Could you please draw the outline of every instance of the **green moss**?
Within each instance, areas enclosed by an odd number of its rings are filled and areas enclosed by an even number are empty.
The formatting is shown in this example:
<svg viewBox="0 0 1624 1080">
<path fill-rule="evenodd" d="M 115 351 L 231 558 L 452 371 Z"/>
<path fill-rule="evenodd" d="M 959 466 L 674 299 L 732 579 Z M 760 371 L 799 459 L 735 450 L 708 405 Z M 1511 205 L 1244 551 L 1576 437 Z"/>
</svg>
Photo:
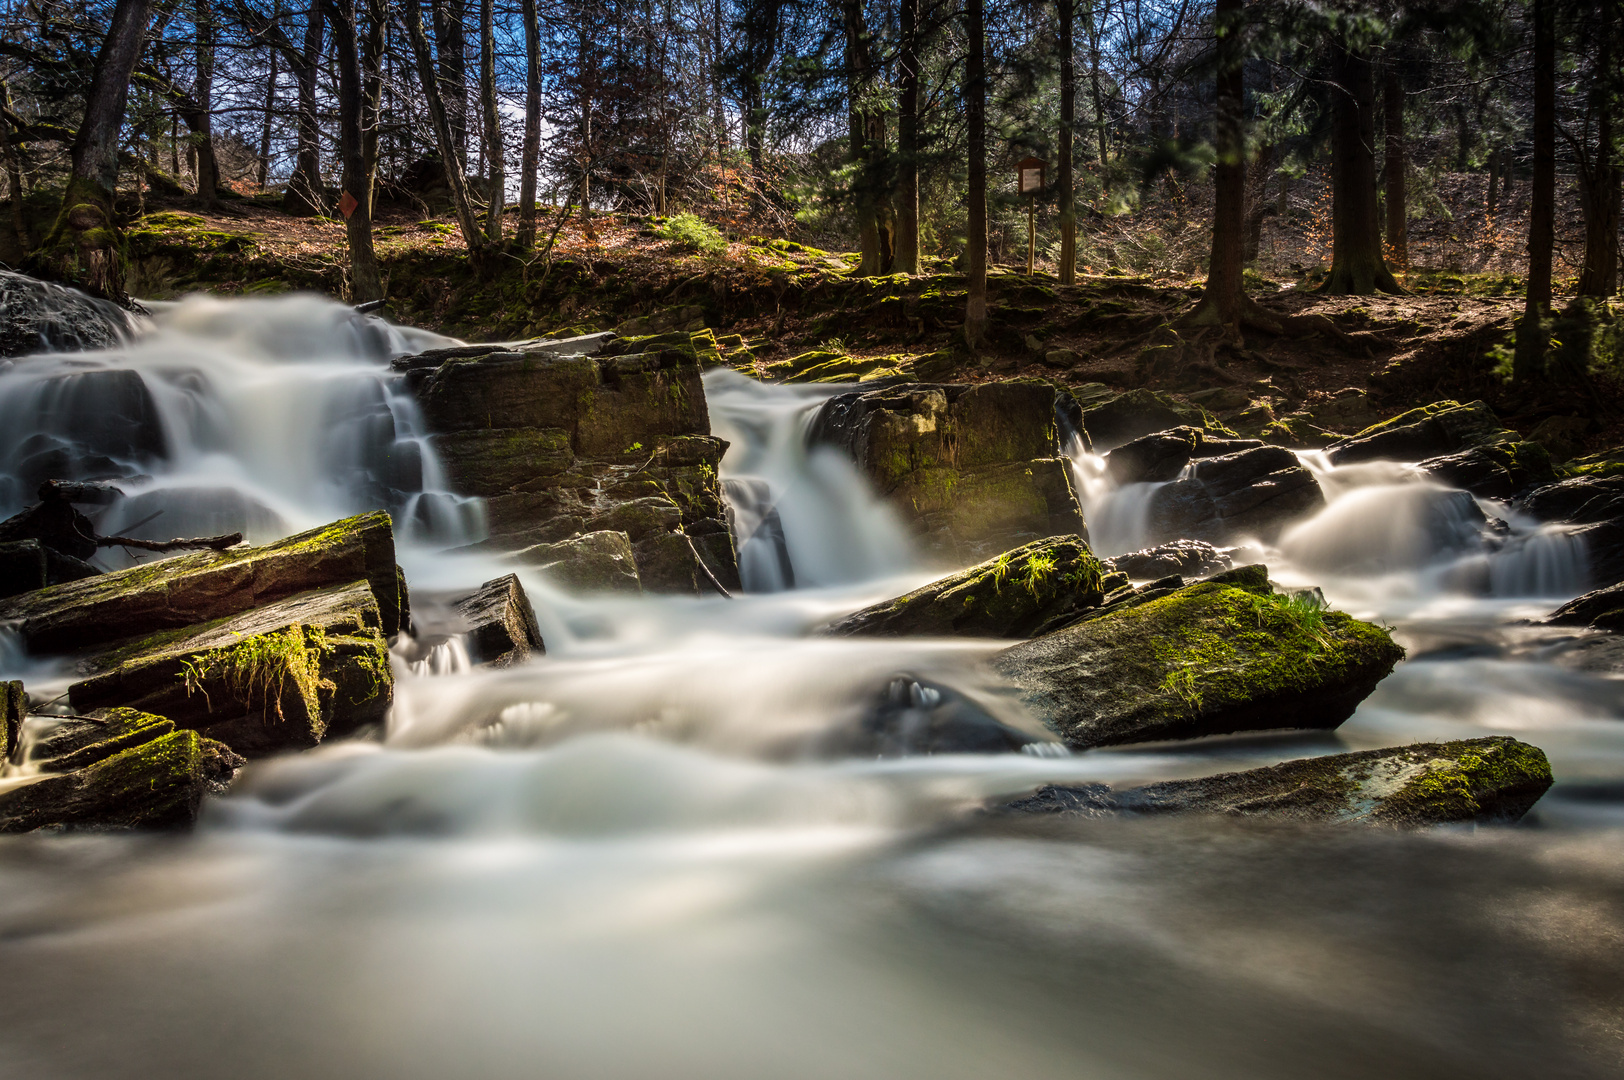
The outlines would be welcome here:
<svg viewBox="0 0 1624 1080">
<path fill-rule="evenodd" d="M 1414 819 L 1455 821 L 1475 819 L 1485 811 L 1480 801 L 1488 794 L 1498 794 L 1532 784 L 1550 784 L 1552 776 L 1548 760 L 1541 749 L 1509 738 L 1443 744 L 1441 753 L 1426 762 L 1419 775 L 1412 777 L 1396 794 L 1389 796 L 1374 818 Z"/>
<path fill-rule="evenodd" d="M 1365 428 L 1356 433 L 1355 438 L 1368 436 L 1397 427 L 1419 422 L 1447 409 L 1462 407 L 1458 401 L 1444 400 L 1415 408 Z"/>
<path fill-rule="evenodd" d="M 179 674 L 188 695 L 201 692 L 207 700 L 207 685 L 219 682 L 250 710 L 257 708 L 267 714 L 274 712 L 279 722 L 286 719 L 281 701 L 290 683 L 306 705 L 307 714 L 312 720 L 321 714 L 319 699 L 322 688 L 322 660 L 332 649 L 323 630 L 309 626 L 291 626 L 278 631 L 247 637 L 235 645 L 214 648 L 180 661 L 182 670 Z"/>
</svg>

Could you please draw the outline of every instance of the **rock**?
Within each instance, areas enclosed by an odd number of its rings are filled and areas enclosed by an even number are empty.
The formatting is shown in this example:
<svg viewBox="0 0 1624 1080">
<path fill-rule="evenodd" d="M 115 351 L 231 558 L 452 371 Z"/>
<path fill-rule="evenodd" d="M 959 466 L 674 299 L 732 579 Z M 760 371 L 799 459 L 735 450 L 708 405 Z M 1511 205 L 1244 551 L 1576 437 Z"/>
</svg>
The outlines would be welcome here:
<svg viewBox="0 0 1624 1080">
<path fill-rule="evenodd" d="M 190 730 L 175 730 L 166 719 L 147 717 L 152 722 L 136 726 L 122 725 L 123 739 L 134 744 L 120 747 L 118 735 L 83 749 L 93 754 L 104 747 L 109 751 L 95 762 L 0 792 L 0 832 L 24 832 L 51 826 L 107 828 L 169 828 L 191 825 L 205 796 L 221 793 L 244 761 L 226 746 Z"/>
<path fill-rule="evenodd" d="M 248 758 L 313 746 L 330 734 L 345 734 L 383 719 L 392 700 L 393 680 L 377 602 L 369 582 L 360 579 L 347 585 L 300 593 L 228 618 L 173 632 L 149 634 L 81 658 L 78 671 L 85 677 L 68 688 L 69 703 L 79 713 L 115 705 L 167 716 L 178 727 L 201 730 Z"/>
<path fill-rule="evenodd" d="M 108 301 L 96 299 L 76 290 L 9 271 L 0 271 L 0 357 L 14 357 L 46 352 L 67 352 L 114 348 L 127 341 L 137 324 L 131 315 Z"/>
<path fill-rule="evenodd" d="M 1624 582 L 1587 593 L 1561 606 L 1544 620 L 1550 624 L 1587 626 L 1601 630 L 1624 631 Z"/>
<path fill-rule="evenodd" d="M 1542 521 L 1567 523 L 1576 526 L 1571 533 L 1586 546 L 1592 584 L 1607 586 L 1624 580 L 1624 475 L 1600 476 L 1586 475 L 1536 488 L 1517 501 L 1516 508 Z"/>
<path fill-rule="evenodd" d="M 926 585 L 894 600 L 864 608 L 832 624 L 826 632 L 835 635 L 914 636 L 1027 637 L 1055 618 L 1098 605 L 1102 599 L 1102 567 L 1081 537 L 1073 535 L 1033 542 L 978 565 Z"/>
<path fill-rule="evenodd" d="M 1354 823 L 1412 828 L 1457 823 L 1512 823 L 1520 820 L 1553 783 L 1549 764 L 1542 750 L 1503 735 L 1442 743 L 1427 743 L 1296 760 L 1275 766 L 1196 779 L 1165 782 L 1115 793 L 1101 784 L 1082 788 L 1049 786 L 999 809 L 1007 813 L 1088 816 L 1124 811 L 1143 814 L 1201 812 L 1305 822 Z"/>
<path fill-rule="evenodd" d="M 1517 436 L 1506 431 L 1486 404 L 1480 401 L 1464 405 L 1451 401 L 1442 401 L 1406 412 L 1333 444 L 1327 451 L 1330 460 L 1337 466 L 1379 459 L 1417 461 L 1454 454 L 1472 447 L 1497 443 Z"/>
<path fill-rule="evenodd" d="M 1058 370 L 1069 370 L 1081 362 L 1082 357 L 1075 350 L 1064 348 L 1046 350 L 1040 362 L 1047 367 Z"/>
<path fill-rule="evenodd" d="M 1624 448 L 1615 448 L 1595 454 L 1572 458 L 1563 465 L 1563 473 L 1568 476 L 1591 476 L 1599 478 L 1624 476 Z"/>
<path fill-rule="evenodd" d="M 1271 542 L 1291 521 L 1320 509 L 1326 504 L 1317 481 L 1289 450 L 1270 446 L 1261 446 L 1194 462 L 1187 477 L 1158 488 L 1151 497 L 1147 518 L 1150 535 L 1164 540 L 1195 539 L 1219 544 L 1232 538 L 1253 537 Z"/>
<path fill-rule="evenodd" d="M 837 396 L 823 404 L 809 432 L 808 442 L 839 448 L 868 476 L 876 491 L 913 527 L 926 551 L 948 562 L 976 559 L 1044 537 L 1085 532 L 1066 463 L 1058 442 L 1055 390 L 1047 384 L 1031 379 L 972 386 L 916 383 Z"/>
<path fill-rule="evenodd" d="M 17 751 L 23 724 L 27 716 L 28 701 L 23 682 L 16 680 L 0 682 L 0 756 L 9 761 Z"/>
<path fill-rule="evenodd" d="M 463 632 L 473 663 L 499 668 L 522 664 L 533 655 L 545 655 L 545 648 L 533 609 L 516 575 L 510 574 L 483 584 L 478 591 L 455 604 L 455 610 L 464 622 Z"/>
<path fill-rule="evenodd" d="M 1567 461 L 1582 453 L 1584 446 L 1584 436 L 1597 426 L 1592 418 L 1571 416 L 1549 416 L 1535 426 L 1529 434 L 1529 440 L 1545 447 L 1554 461 Z"/>
<path fill-rule="evenodd" d="M 1336 728 L 1404 655 L 1382 628 L 1271 593 L 1264 567 L 1230 571 L 1228 580 L 1199 583 L 1083 621 L 1004 651 L 993 659 L 993 669 L 1011 681 L 1034 714 L 1076 748 L 1279 728 Z"/>
<path fill-rule="evenodd" d="M 381 631 L 387 637 L 399 630 L 403 596 L 395 560 L 389 514 L 377 510 L 259 547 L 243 545 L 224 551 L 199 551 L 0 600 L 0 618 L 13 624 L 31 652 L 38 654 L 75 652 L 139 635 L 144 636 L 229 617 L 300 592 L 365 579 L 375 595 Z"/>
<path fill-rule="evenodd" d="M 98 575 L 101 571 L 80 559 L 61 553 L 33 538 L 0 543 L 0 599 L 47 586 Z"/>
<path fill-rule="evenodd" d="M 691 331 L 704 328 L 705 310 L 695 304 L 681 307 L 670 308 L 645 316 L 631 318 L 621 323 L 616 329 L 616 333 L 623 337 L 659 334 L 675 330 Z"/>
<path fill-rule="evenodd" d="M 515 553 L 517 560 L 542 569 L 559 587 L 572 591 L 587 592 L 607 591 L 640 593 L 642 589 L 635 556 L 629 537 L 623 532 L 602 531 L 578 535 L 556 543 L 535 545 Z"/>
<path fill-rule="evenodd" d="M 1082 421 L 1096 452 L 1105 452 L 1148 434 L 1180 426 L 1214 427 L 1210 417 L 1199 407 L 1186 404 L 1163 394 L 1141 388 L 1129 391 L 1083 409 Z"/>
<path fill-rule="evenodd" d="M 568 432 L 560 428 L 498 428 L 455 432 L 433 436 L 431 442 L 438 454 L 452 488 L 462 494 L 490 497 L 534 485 L 536 480 L 564 474 L 575 463 Z"/>
<path fill-rule="evenodd" d="M 826 757 L 894 758 L 907 756 L 963 753 L 986 754 L 1017 752 L 1027 745 L 1041 740 L 1001 722 L 957 691 L 903 673 L 890 679 L 870 703 L 855 726 L 836 733 L 817 748 Z"/>
<path fill-rule="evenodd" d="M 1227 552 L 1203 541 L 1181 539 L 1102 560 L 1107 567 L 1135 580 L 1153 580 L 1175 575 L 1192 578 L 1230 569 L 1233 564 Z"/>
<path fill-rule="evenodd" d="M 1147 482 L 1163 482 L 1175 480 L 1191 460 L 1226 455 L 1264 445 L 1257 439 L 1231 439 L 1211 436 L 1202 428 L 1181 426 L 1140 437 L 1120 446 L 1106 454 L 1106 472 L 1117 485 Z"/>
<path fill-rule="evenodd" d="M 1486 498 L 1505 500 L 1530 487 L 1554 482 L 1557 478 L 1549 456 L 1541 445 L 1535 442 L 1519 441 L 1476 446 L 1458 453 L 1427 459 L 1417 467 L 1445 486 L 1463 489 Z"/>
</svg>

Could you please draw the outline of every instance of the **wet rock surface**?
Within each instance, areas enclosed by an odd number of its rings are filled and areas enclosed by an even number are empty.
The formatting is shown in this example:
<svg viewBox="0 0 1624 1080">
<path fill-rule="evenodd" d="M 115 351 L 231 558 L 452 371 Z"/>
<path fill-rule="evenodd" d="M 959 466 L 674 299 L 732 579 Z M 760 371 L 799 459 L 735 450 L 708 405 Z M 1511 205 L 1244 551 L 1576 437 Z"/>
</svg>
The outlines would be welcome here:
<svg viewBox="0 0 1624 1080">
<path fill-rule="evenodd" d="M 1098 605 L 1103 598 L 1103 567 L 1080 536 L 1066 536 L 1035 542 L 924 586 L 898 598 L 860 610 L 831 625 L 826 631 L 832 635 L 1014 637 L 1029 636 L 1054 619 Z"/>
<path fill-rule="evenodd" d="M 1271 541 L 1290 523 L 1325 506 L 1325 500 L 1317 481 L 1290 450 L 1262 445 L 1232 453 L 1193 461 L 1187 476 L 1157 489 L 1151 497 L 1148 514 L 1149 535 L 1163 540 L 1192 539 L 1215 543 L 1250 537 Z"/>
<path fill-rule="evenodd" d="M 131 315 L 108 301 L 95 299 L 79 291 L 17 273 L 0 270 L 0 357 L 14 357 L 45 352 L 72 352 L 115 347 L 127 339 L 137 326 Z"/>
<path fill-rule="evenodd" d="M 877 492 L 909 523 L 928 553 L 947 562 L 978 559 L 1048 536 L 1086 533 L 1058 438 L 1055 390 L 1034 379 L 975 385 L 912 383 L 831 398 L 820 410 L 807 437 L 810 444 L 833 446 L 846 454 L 871 481 Z"/>
<path fill-rule="evenodd" d="M 1440 483 L 1491 499 L 1506 500 L 1534 486 L 1556 481 L 1556 474 L 1547 451 L 1538 442 L 1508 441 L 1484 446 L 1475 446 L 1461 452 L 1422 461 L 1418 467 Z"/>
<path fill-rule="evenodd" d="M 1600 476 L 1585 475 L 1538 487 L 1519 499 L 1514 507 L 1541 521 L 1573 525 L 1572 534 L 1582 541 L 1588 553 L 1592 585 L 1607 586 L 1624 581 L 1624 475 Z"/>
<path fill-rule="evenodd" d="M 899 757 L 942 754 L 993 754 L 1014 752 L 1040 740 L 995 718 L 963 693 L 907 674 L 895 675 L 871 701 L 854 728 L 836 733 L 818 748 L 825 757 Z"/>
<path fill-rule="evenodd" d="M 1382 628 L 1272 592 L 1264 567 L 1247 567 L 1208 581 L 1136 598 L 1136 602 L 1087 614 L 1070 626 L 1015 646 L 992 658 L 992 669 L 1015 687 L 1023 704 L 1074 748 L 1079 748 L 1277 728 L 1329 729 L 1340 725 L 1404 655 Z"/>
<path fill-rule="evenodd" d="M 545 654 L 545 647 L 532 606 L 517 576 L 510 574 L 485 583 L 475 593 L 455 603 L 455 611 L 462 620 L 470 658 L 474 663 L 500 668 L 513 666 L 524 662 L 533 656 Z"/>
<path fill-rule="evenodd" d="M 1260 440 L 1227 438 L 1211 435 L 1202 428 L 1181 426 L 1139 437 L 1111 451 L 1105 457 L 1107 475 L 1117 484 L 1174 481 L 1193 459 L 1222 456 L 1262 446 Z"/>
<path fill-rule="evenodd" d="M 1480 401 L 1463 405 L 1454 401 L 1441 401 L 1406 412 L 1332 444 L 1325 453 L 1334 464 L 1343 465 L 1375 460 L 1417 461 L 1452 455 L 1473 447 L 1495 444 L 1517 436 L 1505 430 L 1489 406 Z"/>
<path fill-rule="evenodd" d="M 610 531 L 625 534 L 632 544 L 638 587 L 653 591 L 699 593 L 738 588 L 737 563 L 717 473 L 726 444 L 710 435 L 699 357 L 688 333 L 624 339 L 607 333 L 566 340 L 440 349 L 395 360 L 421 404 L 453 489 L 486 498 L 488 536 L 483 548 L 524 553 L 524 561 L 558 571 L 558 582 L 566 588 L 626 587 L 623 574 L 605 572 L 602 541 L 581 538 Z"/>
<path fill-rule="evenodd" d="M 1202 407 L 1185 403 L 1164 394 L 1141 388 L 1114 395 L 1106 395 L 1103 401 L 1092 402 L 1082 409 L 1080 419 L 1095 452 L 1107 452 L 1150 434 L 1184 426 L 1205 428 L 1215 424 Z"/>
<path fill-rule="evenodd" d="M 1588 626 L 1595 629 L 1624 632 L 1624 582 L 1585 594 L 1559 607 L 1548 616 L 1546 620 L 1550 624 Z"/>
<path fill-rule="evenodd" d="M 1001 813 L 1027 815 L 1096 816 L 1112 813 L 1158 814 L 1200 812 L 1291 821 L 1368 824 L 1410 828 L 1459 823 L 1509 823 L 1519 821 L 1552 784 L 1551 769 L 1542 750 L 1511 738 L 1500 736 L 1441 743 L 1427 743 L 1297 760 L 1270 767 L 1115 791 L 1101 784 L 1083 787 L 1045 786 L 1029 797 L 999 806 Z"/>
<path fill-rule="evenodd" d="M 581 592 L 617 592 L 640 593 L 642 588 L 633 547 L 627 533 L 606 530 L 579 534 L 558 542 L 533 545 L 515 553 L 515 559 L 543 570 L 561 587 Z"/>
<path fill-rule="evenodd" d="M 1187 578 L 1198 577 L 1230 569 L 1233 563 L 1227 549 L 1220 549 L 1209 543 L 1197 540 L 1175 540 L 1152 547 L 1108 558 L 1102 561 L 1110 569 L 1122 573 L 1135 580 L 1153 580 L 1175 575 Z"/>
</svg>

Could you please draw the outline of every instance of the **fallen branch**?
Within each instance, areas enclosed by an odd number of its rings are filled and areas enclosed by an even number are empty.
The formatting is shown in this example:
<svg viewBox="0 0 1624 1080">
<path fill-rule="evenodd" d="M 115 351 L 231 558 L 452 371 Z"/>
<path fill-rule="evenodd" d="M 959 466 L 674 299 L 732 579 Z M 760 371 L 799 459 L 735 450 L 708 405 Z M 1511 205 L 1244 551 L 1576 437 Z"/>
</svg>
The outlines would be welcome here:
<svg viewBox="0 0 1624 1080">
<path fill-rule="evenodd" d="M 242 542 L 244 535 L 240 532 L 212 537 L 186 538 L 160 542 L 122 537 L 95 537 L 98 547 L 109 547 L 120 546 L 155 552 L 165 552 L 202 549 L 223 550 Z"/>
</svg>

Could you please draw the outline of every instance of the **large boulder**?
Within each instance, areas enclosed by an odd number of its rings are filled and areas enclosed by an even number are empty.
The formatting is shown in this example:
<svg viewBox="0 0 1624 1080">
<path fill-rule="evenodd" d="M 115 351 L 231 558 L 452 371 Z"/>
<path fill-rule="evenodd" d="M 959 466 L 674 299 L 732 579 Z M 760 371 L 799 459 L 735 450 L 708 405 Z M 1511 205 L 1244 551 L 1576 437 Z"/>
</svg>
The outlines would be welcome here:
<svg viewBox="0 0 1624 1080">
<path fill-rule="evenodd" d="M 1473 446 L 1463 451 L 1421 461 L 1418 468 L 1439 482 L 1451 487 L 1463 489 L 1485 498 L 1505 500 L 1533 486 L 1551 483 L 1557 479 L 1555 469 L 1545 448 L 1538 443 L 1525 441 L 1506 441 L 1485 445 Z"/>
<path fill-rule="evenodd" d="M 37 353 L 80 351 L 113 348 L 125 342 L 137 327 L 133 316 L 108 301 L 97 299 L 70 288 L 9 271 L 0 271 L 0 357 L 14 357 Z"/>
<path fill-rule="evenodd" d="M 126 639 L 222 619 L 301 592 L 365 579 L 375 598 L 381 634 L 388 637 L 400 629 L 406 594 L 395 561 L 392 527 L 388 513 L 377 511 L 343 520 L 260 547 L 242 545 L 223 551 L 200 551 L 58 585 L 0 600 L 0 619 L 10 623 L 33 653 L 72 653 Z"/>
<path fill-rule="evenodd" d="M 1149 535 L 1158 540 L 1193 539 L 1216 543 L 1250 536 L 1272 542 L 1290 522 L 1323 508 L 1326 502 L 1317 481 L 1290 450 L 1261 445 L 1232 453 L 1194 460 L 1185 477 L 1157 489 L 1151 496 L 1147 518 Z"/>
<path fill-rule="evenodd" d="M 515 559 L 541 569 L 553 583 L 568 590 L 582 593 L 603 592 L 641 593 L 642 589 L 635 553 L 629 538 L 624 532 L 606 530 L 579 534 L 558 542 L 533 545 L 515 553 Z"/>
<path fill-rule="evenodd" d="M 361 579 L 350 584 L 302 593 L 229 617 L 174 631 L 151 633 L 78 659 L 79 680 L 68 688 L 68 701 L 78 713 L 119 705 L 165 716 L 177 726 L 200 730 L 248 758 L 313 746 L 330 734 L 343 734 L 382 720 L 392 701 L 393 681 L 379 607 L 369 583 Z"/>
<path fill-rule="evenodd" d="M 1081 422 L 1095 452 L 1104 453 L 1146 435 L 1180 426 L 1217 427 L 1216 423 L 1204 409 L 1151 390 L 1140 388 L 1090 403 L 1081 411 Z"/>
<path fill-rule="evenodd" d="M 1084 533 L 1084 525 L 1058 437 L 1055 390 L 1036 379 L 972 385 L 916 383 L 834 397 L 822 406 L 810 430 L 809 443 L 837 447 L 868 477 L 878 494 L 912 525 L 924 549 L 943 561 L 962 563 L 1048 536 Z"/>
<path fill-rule="evenodd" d="M 134 710 L 115 709 L 72 720 L 42 722 L 56 727 L 42 738 L 41 756 L 31 762 L 39 777 L 0 792 L 0 832 L 23 832 L 50 826 L 149 828 L 185 827 L 194 821 L 204 796 L 221 793 L 244 761 L 226 746 L 190 730 L 177 730 L 169 720 Z"/>
<path fill-rule="evenodd" d="M 924 586 L 894 600 L 864 608 L 832 624 L 826 632 L 837 635 L 912 636 L 958 636 L 1000 638 L 1028 637 L 1056 618 L 1096 606 L 1102 599 L 1102 567 L 1082 538 L 1074 535 L 1037 541 Z"/>
<path fill-rule="evenodd" d="M 1463 405 L 1454 401 L 1441 401 L 1406 412 L 1332 444 L 1325 452 L 1333 464 L 1342 465 L 1381 459 L 1417 461 L 1451 455 L 1475 446 L 1489 445 L 1516 438 L 1515 434 L 1505 430 L 1489 407 L 1480 401 Z"/>
<path fill-rule="evenodd" d="M 1520 820 L 1553 783 L 1549 764 L 1542 750 L 1503 735 L 1442 743 L 1427 743 L 1296 760 L 1275 766 L 1196 779 L 1164 782 L 1118 792 L 1099 784 L 1082 787 L 1049 786 L 1000 808 L 1005 813 L 1090 817 L 1116 812 L 1151 814 L 1202 812 L 1293 821 L 1372 824 L 1411 828 L 1456 823 L 1511 823 Z"/>
<path fill-rule="evenodd" d="M 1193 459 L 1223 456 L 1262 446 L 1261 440 L 1227 438 L 1208 434 L 1203 428 L 1180 426 L 1139 437 L 1107 453 L 1105 460 L 1107 476 L 1118 485 L 1146 482 L 1175 481 Z"/>
<path fill-rule="evenodd" d="M 532 656 L 545 654 L 545 647 L 532 606 L 517 576 L 510 574 L 485 583 L 474 593 L 457 601 L 454 606 L 473 663 L 499 668 L 521 664 Z"/>
<path fill-rule="evenodd" d="M 1624 632 L 1624 582 L 1587 593 L 1559 607 L 1546 618 L 1546 622 L 1557 625 L 1587 626 L 1594 629 Z"/>
<path fill-rule="evenodd" d="M 1176 575 L 1186 578 L 1193 578 L 1228 570 L 1234 565 L 1228 549 L 1221 549 L 1201 540 L 1179 539 L 1102 560 L 1105 566 L 1134 580 L 1152 581 Z"/>
<path fill-rule="evenodd" d="M 1014 685 L 1026 706 L 1074 748 L 1185 738 L 1242 731 L 1287 728 L 1333 729 L 1344 721 L 1404 655 L 1383 629 L 1299 598 L 1274 594 L 1261 565 L 1128 605 L 1111 608 L 996 655 L 992 668 Z"/>
</svg>

